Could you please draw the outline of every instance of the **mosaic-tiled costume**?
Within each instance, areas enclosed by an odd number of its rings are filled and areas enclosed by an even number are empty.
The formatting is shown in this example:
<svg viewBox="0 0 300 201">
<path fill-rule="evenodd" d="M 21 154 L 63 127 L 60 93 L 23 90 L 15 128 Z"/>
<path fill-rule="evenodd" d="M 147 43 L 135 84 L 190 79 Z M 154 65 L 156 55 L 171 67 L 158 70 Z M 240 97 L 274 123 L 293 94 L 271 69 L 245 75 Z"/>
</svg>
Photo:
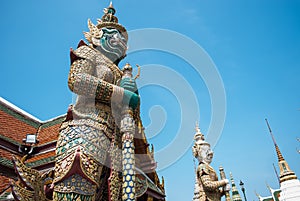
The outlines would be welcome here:
<svg viewBox="0 0 300 201">
<path fill-rule="evenodd" d="M 88 22 L 90 32 L 86 32 L 85 37 L 91 45 L 88 45 L 81 41 L 76 50 L 71 50 L 71 67 L 68 82 L 69 87 L 77 96 L 76 104 L 70 109 L 68 117 L 61 127 L 56 149 L 56 158 L 54 182 L 54 189 L 53 200 L 78 200 L 82 201 L 103 200 L 120 200 L 121 193 L 122 179 L 120 171 L 122 167 L 121 160 L 121 152 L 122 148 L 120 132 L 118 126 L 121 120 L 119 116 L 122 106 L 127 103 L 133 110 L 137 107 L 139 98 L 135 92 L 136 88 L 135 82 L 127 82 L 123 80 L 119 86 L 122 76 L 122 72 L 117 65 L 120 60 L 124 58 L 127 47 L 127 33 L 124 27 L 118 23 L 118 19 L 114 15 L 116 10 L 110 5 L 105 11 L 104 15 L 97 25 L 92 24 L 90 20 Z"/>
<path fill-rule="evenodd" d="M 210 165 L 213 156 L 213 152 L 210 148 L 210 144 L 204 140 L 204 137 L 197 126 L 197 131 L 195 135 L 195 143 L 193 147 L 193 152 L 194 156 L 198 159 L 199 163 L 196 172 L 196 183 L 193 201 L 220 201 L 222 196 L 224 195 L 224 191 L 219 187 L 224 187 L 229 183 L 227 179 L 218 180 L 218 177 L 214 169 Z"/>
</svg>

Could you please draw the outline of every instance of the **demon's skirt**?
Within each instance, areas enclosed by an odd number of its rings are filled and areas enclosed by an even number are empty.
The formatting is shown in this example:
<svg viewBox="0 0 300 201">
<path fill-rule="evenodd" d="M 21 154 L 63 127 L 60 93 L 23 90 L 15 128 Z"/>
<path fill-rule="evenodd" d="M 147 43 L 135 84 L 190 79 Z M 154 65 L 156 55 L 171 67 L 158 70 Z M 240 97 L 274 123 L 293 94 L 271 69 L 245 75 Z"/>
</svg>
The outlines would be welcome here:
<svg viewBox="0 0 300 201">
<path fill-rule="evenodd" d="M 114 134 L 112 139 L 108 137 L 104 130 L 105 128 L 100 125 L 96 125 L 89 121 L 81 119 L 82 120 L 74 120 L 61 127 L 60 133 L 56 148 L 56 157 L 53 200 L 56 201 L 82 201 L 119 200 L 120 196 L 121 183 L 122 179 L 120 171 L 121 163 L 121 158 L 120 143 L 117 137 L 119 135 Z"/>
</svg>

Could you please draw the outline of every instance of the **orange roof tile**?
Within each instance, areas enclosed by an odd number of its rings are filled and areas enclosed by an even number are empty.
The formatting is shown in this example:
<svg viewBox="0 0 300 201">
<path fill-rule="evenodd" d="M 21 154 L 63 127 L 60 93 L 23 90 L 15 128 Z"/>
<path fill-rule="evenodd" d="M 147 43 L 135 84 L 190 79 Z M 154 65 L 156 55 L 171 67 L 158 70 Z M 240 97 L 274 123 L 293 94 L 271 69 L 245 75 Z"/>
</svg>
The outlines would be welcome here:
<svg viewBox="0 0 300 201">
<path fill-rule="evenodd" d="M 42 128 L 38 133 L 38 135 L 39 145 L 56 140 L 57 140 L 59 132 L 60 124 L 59 122 L 58 124 L 56 124 L 52 126 L 46 128 Z"/>
<path fill-rule="evenodd" d="M 3 149 L 0 149 L 0 157 L 5 158 L 11 160 L 13 154 L 10 152 Z M 0 180 L 1 182 L 1 178 Z"/>
<path fill-rule="evenodd" d="M 55 152 L 54 150 L 49 152 L 41 154 L 40 154 L 36 156 L 34 156 L 31 158 L 27 160 L 26 159 L 26 163 L 34 162 L 42 159 L 48 158 L 54 156 L 55 156 Z"/>
<path fill-rule="evenodd" d="M 5 189 L 9 187 L 10 183 L 10 178 L 6 177 L 7 176 L 0 175 L 0 182 L 1 180 L 0 185 L 0 193 L 5 190 Z"/>
<path fill-rule="evenodd" d="M 36 128 L 28 124 L 5 112 L 0 110 L 0 135 L 10 138 L 18 142 L 22 143 L 22 141 L 26 136 L 26 134 L 31 133 L 36 133 Z"/>
</svg>

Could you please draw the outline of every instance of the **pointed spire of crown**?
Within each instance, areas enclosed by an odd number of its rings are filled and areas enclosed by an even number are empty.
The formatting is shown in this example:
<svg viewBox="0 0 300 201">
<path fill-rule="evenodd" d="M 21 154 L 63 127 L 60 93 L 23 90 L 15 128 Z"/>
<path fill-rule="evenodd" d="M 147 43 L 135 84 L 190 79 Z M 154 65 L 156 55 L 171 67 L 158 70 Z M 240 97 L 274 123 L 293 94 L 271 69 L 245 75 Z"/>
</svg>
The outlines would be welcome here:
<svg viewBox="0 0 300 201">
<path fill-rule="evenodd" d="M 205 146 L 209 146 L 210 148 L 210 144 L 207 142 L 205 140 L 204 136 L 201 132 L 199 127 L 198 122 L 196 122 L 196 126 L 195 128 L 196 132 L 194 136 L 194 144 L 192 150 L 194 157 L 196 157 L 199 161 L 198 156 L 199 156 L 198 153 L 201 149 L 201 147 Z"/>
<path fill-rule="evenodd" d="M 93 24 L 89 18 L 88 21 L 88 26 L 90 31 L 88 32 L 84 32 L 84 35 L 88 42 L 89 42 L 97 46 L 99 46 L 101 45 L 99 41 L 103 34 L 102 28 L 110 28 L 117 29 L 123 36 L 126 40 L 127 42 L 128 40 L 128 34 L 126 30 L 122 25 L 118 23 L 118 18 L 115 16 L 114 15 L 116 11 L 111 2 L 109 6 L 108 7 L 103 9 L 104 14 L 101 19 L 98 19 L 96 25 Z"/>
<path fill-rule="evenodd" d="M 196 143 L 201 141 L 205 141 L 204 136 L 200 130 L 199 126 L 197 121 L 196 120 L 196 124 L 195 128 L 196 132 L 194 136 L 194 139 Z"/>
<path fill-rule="evenodd" d="M 106 8 L 103 9 L 104 15 L 103 15 L 101 20 L 104 22 L 113 22 L 118 23 L 118 18 L 115 16 L 114 15 L 116 12 L 115 8 L 113 6 L 112 2 L 110 2 L 110 5 Z"/>
<path fill-rule="evenodd" d="M 112 1 L 110 1 L 110 3 L 109 8 L 110 8 L 114 9 Z"/>
<path fill-rule="evenodd" d="M 107 8 L 104 9 L 104 14 L 101 19 L 102 20 L 98 20 L 97 28 L 100 29 L 103 27 L 114 28 L 118 29 L 126 39 L 127 41 L 128 39 L 128 34 L 126 29 L 122 25 L 118 23 L 118 19 L 115 15 L 116 11 L 111 1 L 110 4 Z"/>
</svg>

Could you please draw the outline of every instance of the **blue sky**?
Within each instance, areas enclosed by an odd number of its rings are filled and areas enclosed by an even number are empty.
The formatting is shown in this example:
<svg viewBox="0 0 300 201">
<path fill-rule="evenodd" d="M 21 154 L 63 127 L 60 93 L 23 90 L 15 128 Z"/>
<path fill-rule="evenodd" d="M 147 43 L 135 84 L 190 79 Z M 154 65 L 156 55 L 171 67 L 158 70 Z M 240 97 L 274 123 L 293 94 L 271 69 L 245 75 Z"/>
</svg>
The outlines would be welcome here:
<svg viewBox="0 0 300 201">
<path fill-rule="evenodd" d="M 222 164 L 228 176 L 231 171 L 237 183 L 242 179 L 245 185 L 248 200 L 257 200 L 254 191 L 262 195 L 269 195 L 266 183 L 276 189 L 278 185 L 272 163 L 277 167 L 277 161 L 273 144 L 264 120 L 268 118 L 279 147 L 292 170 L 300 177 L 300 156 L 296 151 L 300 144 L 296 139 L 300 137 L 300 96 L 299 92 L 300 74 L 300 1 L 257 1 L 239 1 L 235 0 L 223 1 L 160 1 L 156 0 L 143 2 L 135 0 L 125 1 L 115 0 L 114 4 L 119 22 L 125 26 L 129 32 L 138 29 L 157 28 L 174 32 L 194 41 L 209 55 L 222 80 L 226 96 L 226 116 L 223 130 L 214 149 L 215 155 L 212 165 L 216 170 Z M 94 22 L 103 15 L 102 10 L 110 1 L 57 0 L 33 1 L 0 1 L 1 9 L 1 66 L 0 96 L 40 119 L 46 120 L 65 113 L 69 104 L 73 102 L 73 97 L 67 86 L 67 79 L 69 68 L 69 48 L 75 48 L 83 36 L 82 32 L 87 30 L 87 18 Z M 196 72 L 188 61 L 167 51 L 144 50 L 128 54 L 121 66 L 128 62 L 142 66 L 141 78 L 137 82 L 141 85 L 152 78 L 154 83 L 141 88 L 142 117 L 150 143 L 155 144 L 155 151 L 163 150 L 182 134 L 186 136 L 185 140 L 191 141 L 194 133 L 195 122 L 200 120 L 200 126 L 204 135 L 208 132 L 212 117 L 211 89 L 205 81 L 205 76 Z M 165 178 L 167 200 L 172 201 L 192 200 L 194 181 L 193 159 L 190 147 L 178 147 L 175 151 L 187 149 L 182 156 L 157 172 Z M 146 44 L 157 42 L 179 44 L 179 49 L 186 41 L 163 40 L 155 34 L 155 38 L 150 36 Z M 183 84 L 175 81 L 176 75 L 187 82 L 192 92 L 182 100 L 180 93 L 187 91 Z M 172 158 L 173 152 L 168 152 L 169 156 L 157 159 L 159 164 L 163 164 L 168 157 Z M 168 69 L 165 75 L 162 70 L 151 75 L 152 70 L 163 69 Z M 171 85 L 156 83 L 159 79 Z M 197 118 L 193 116 L 198 109 L 200 114 Z M 187 53 L 192 54 L 196 51 L 187 49 Z M 181 121 L 184 115 L 188 116 L 187 120 Z M 197 108 L 192 104 L 196 98 Z M 181 127 L 185 127 L 184 133 L 180 130 Z M 206 66 L 196 66 L 201 69 Z"/>
</svg>

